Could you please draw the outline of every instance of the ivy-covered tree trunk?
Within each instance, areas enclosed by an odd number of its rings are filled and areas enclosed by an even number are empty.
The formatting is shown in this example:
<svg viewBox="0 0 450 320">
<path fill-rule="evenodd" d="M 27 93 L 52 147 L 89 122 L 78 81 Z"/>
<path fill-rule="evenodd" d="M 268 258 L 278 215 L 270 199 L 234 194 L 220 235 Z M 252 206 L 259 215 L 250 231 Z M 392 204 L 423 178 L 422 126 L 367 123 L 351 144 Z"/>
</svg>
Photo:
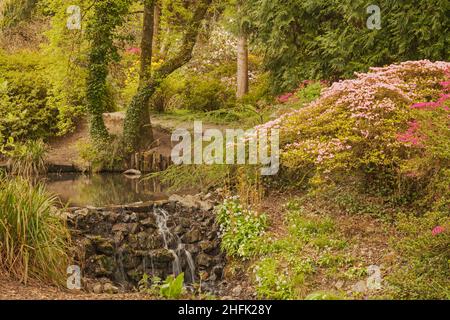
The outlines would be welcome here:
<svg viewBox="0 0 450 320">
<path fill-rule="evenodd" d="M 149 104 L 150 98 L 153 93 L 149 88 L 151 87 L 151 72 L 152 54 L 154 27 L 154 8 L 155 4 L 154 0 L 144 0 L 144 7 L 143 30 L 141 42 L 141 63 L 139 85 L 137 94 L 133 98 L 131 103 L 127 110 L 124 126 L 124 139 L 126 151 L 135 151 L 148 147 L 153 141 L 153 137 L 149 111 Z"/>
<path fill-rule="evenodd" d="M 94 18 L 90 22 L 87 29 L 87 34 L 90 42 L 89 62 L 87 84 L 87 107 L 90 117 L 90 133 L 91 139 L 95 142 L 105 141 L 109 138 L 109 134 L 103 120 L 103 114 L 107 109 L 107 85 L 108 67 L 110 62 L 118 58 L 114 41 L 116 27 L 123 23 L 123 18 L 128 9 L 131 0 L 97 0 L 93 8 L 94 10 Z"/>
<path fill-rule="evenodd" d="M 151 127 L 149 113 L 148 102 L 163 80 L 168 76 L 191 60 L 193 51 L 197 38 L 201 24 L 207 12 L 212 0 L 198 0 L 191 20 L 187 26 L 179 52 L 174 56 L 168 60 L 148 78 L 140 82 L 140 87 L 129 108 L 128 108 L 124 124 L 124 143 L 126 151 L 131 152 L 150 146 L 152 134 L 150 133 Z M 148 17 L 153 16 L 153 1 L 152 6 L 147 9 L 152 11 L 147 12 Z M 147 28 L 153 28 L 153 19 L 152 17 L 151 26 L 147 24 Z M 151 72 L 147 69 L 146 76 Z M 151 49 L 151 40 L 150 43 L 150 51 Z M 144 29 L 146 25 L 144 21 Z M 154 35 L 152 31 L 151 37 Z M 150 38 L 150 35 L 145 36 Z"/>
<path fill-rule="evenodd" d="M 95 52 L 91 52 L 89 58 L 89 72 L 87 82 L 87 109 L 90 115 L 89 123 L 90 125 L 90 136 L 93 141 L 103 141 L 109 138 L 109 134 L 103 120 L 103 113 L 106 111 L 105 100 L 107 94 L 106 81 L 108 72 L 107 69 L 106 53 L 102 50 L 95 50 Z M 92 46 L 99 47 L 101 46 L 101 41 L 97 41 L 93 40 Z"/>
</svg>

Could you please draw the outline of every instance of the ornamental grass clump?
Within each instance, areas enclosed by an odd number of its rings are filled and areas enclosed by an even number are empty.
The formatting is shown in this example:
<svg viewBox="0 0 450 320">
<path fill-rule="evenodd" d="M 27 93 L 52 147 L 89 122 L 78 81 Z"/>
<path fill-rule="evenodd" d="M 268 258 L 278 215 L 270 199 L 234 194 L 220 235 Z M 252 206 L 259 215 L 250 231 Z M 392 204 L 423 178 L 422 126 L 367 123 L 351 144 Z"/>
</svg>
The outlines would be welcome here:
<svg viewBox="0 0 450 320">
<path fill-rule="evenodd" d="M 33 186 L 30 182 L 21 178 L 0 178 L 0 272 L 5 273 L 18 280 L 25 283 L 31 278 L 56 284 L 62 284 L 66 276 L 66 269 L 69 264 L 68 252 L 70 248 L 69 233 L 65 223 L 56 213 L 57 197 L 47 193 L 42 185 Z"/>
</svg>

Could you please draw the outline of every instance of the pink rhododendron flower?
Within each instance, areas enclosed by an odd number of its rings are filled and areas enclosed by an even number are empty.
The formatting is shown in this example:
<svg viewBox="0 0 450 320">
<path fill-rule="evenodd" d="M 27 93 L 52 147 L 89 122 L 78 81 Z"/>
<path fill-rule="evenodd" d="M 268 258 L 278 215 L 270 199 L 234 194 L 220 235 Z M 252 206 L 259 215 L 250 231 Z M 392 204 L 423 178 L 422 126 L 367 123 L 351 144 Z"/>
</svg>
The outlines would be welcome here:
<svg viewBox="0 0 450 320">
<path fill-rule="evenodd" d="M 414 146 L 420 146 L 422 138 L 418 135 L 418 131 L 420 127 L 419 123 L 416 121 L 412 121 L 408 123 L 409 127 L 408 129 L 405 133 L 399 134 L 397 135 L 397 139 L 399 142 L 406 143 L 410 144 Z"/>
<path fill-rule="evenodd" d="M 435 236 L 444 232 L 446 230 L 441 226 L 436 226 L 432 231 L 433 236 Z"/>
<path fill-rule="evenodd" d="M 342 141 L 335 136 L 331 135 L 325 139 L 314 138 L 309 131 L 302 128 L 310 122 L 312 128 L 320 129 L 315 122 L 321 120 L 320 124 L 327 123 L 337 115 L 348 115 L 349 130 L 363 138 L 358 143 L 377 142 L 385 138 L 388 148 L 395 145 L 378 131 L 385 125 L 389 127 L 388 120 L 400 110 L 406 104 L 417 110 L 434 110 L 438 108 L 449 111 L 448 101 L 450 100 L 450 62 L 422 60 L 420 61 L 409 61 L 384 67 L 371 68 L 369 73 L 356 73 L 356 79 L 338 81 L 323 89 L 319 98 L 302 108 L 283 114 L 276 119 L 262 125 L 255 127 L 256 131 L 274 128 L 280 129 L 280 134 L 290 138 L 285 142 L 292 142 L 281 147 L 284 154 L 291 154 L 295 157 L 302 157 L 317 164 L 323 164 L 341 154 L 345 157 L 349 150 L 358 150 L 353 142 L 340 137 Z M 391 137 L 409 147 L 424 147 L 423 143 L 426 137 L 421 131 L 426 132 L 428 126 L 433 125 L 428 123 L 421 128 L 419 121 L 411 121 L 406 131 Z M 440 84 L 442 89 L 440 95 L 436 101 L 429 102 L 424 100 L 424 94 L 421 90 L 422 87 L 435 87 Z M 288 93 L 278 97 L 281 103 L 290 102 L 295 93 Z M 305 81 L 300 84 L 300 88 L 311 82 Z M 410 74 L 417 78 L 409 78 Z M 443 78 L 443 74 L 447 75 L 447 79 Z M 308 113 L 314 116 L 308 118 Z"/>
<path fill-rule="evenodd" d="M 278 101 L 281 103 L 286 103 L 295 95 L 292 93 L 287 93 L 283 95 L 282 94 L 279 98 L 278 96 Z"/>
<path fill-rule="evenodd" d="M 128 49 L 125 51 L 129 54 L 135 54 L 137 55 L 141 53 L 141 49 L 137 47 L 132 47 Z"/>
</svg>

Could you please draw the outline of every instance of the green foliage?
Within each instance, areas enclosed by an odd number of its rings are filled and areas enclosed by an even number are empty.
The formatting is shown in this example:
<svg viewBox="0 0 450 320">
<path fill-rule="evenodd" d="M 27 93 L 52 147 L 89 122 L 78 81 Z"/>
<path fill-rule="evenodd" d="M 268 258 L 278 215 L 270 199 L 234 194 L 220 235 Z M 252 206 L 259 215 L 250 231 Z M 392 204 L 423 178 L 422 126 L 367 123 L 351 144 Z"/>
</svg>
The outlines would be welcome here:
<svg viewBox="0 0 450 320">
<path fill-rule="evenodd" d="M 4 0 L 0 5 L 0 30 L 6 29 L 12 27 L 16 25 L 22 21 L 30 18 L 32 13 L 35 9 L 38 1 L 36 0 Z"/>
<path fill-rule="evenodd" d="M 80 114 L 81 108 L 78 104 L 70 104 L 57 89 L 58 85 L 54 82 L 54 78 L 47 68 L 50 63 L 46 58 L 37 53 L 21 53 L 13 55 L 7 55 L 0 52 L 0 144 L 5 143 L 10 136 L 16 141 L 23 141 L 27 139 L 46 139 L 53 136 L 64 134 L 71 130 L 75 119 Z"/>
<path fill-rule="evenodd" d="M 255 276 L 257 284 L 258 284 L 257 289 L 258 294 L 263 298 L 281 300 L 287 300 L 295 298 L 294 289 L 288 274 L 284 273 L 280 273 L 279 266 L 279 261 L 273 258 L 263 258 L 258 264 L 255 268 Z"/>
<path fill-rule="evenodd" d="M 343 297 L 331 292 L 327 292 L 321 291 L 319 292 L 317 292 L 309 294 L 305 299 L 306 300 L 343 300 Z"/>
<path fill-rule="evenodd" d="M 148 175 L 143 179 L 157 179 L 164 185 L 168 186 L 169 190 L 174 191 L 178 190 L 189 189 L 194 186 L 199 188 L 202 190 L 207 190 L 213 186 L 222 185 L 229 179 L 229 168 L 225 165 L 182 165 L 178 166 L 174 165 L 167 168 L 165 171 L 153 173 Z"/>
<path fill-rule="evenodd" d="M 244 258 L 249 258 L 255 254 L 255 248 L 257 247 L 259 239 L 264 233 L 267 227 L 267 216 L 244 208 L 237 199 L 232 198 L 230 199 L 225 199 L 223 203 L 217 208 L 217 221 L 220 225 L 222 235 L 221 237 L 222 241 L 221 245 L 223 250 L 229 255 Z"/>
<path fill-rule="evenodd" d="M 232 103 L 232 99 L 234 92 L 230 90 L 218 80 L 214 78 L 191 76 L 186 86 L 186 90 L 184 92 L 186 107 L 191 110 L 210 111 L 223 108 Z"/>
<path fill-rule="evenodd" d="M 159 277 L 154 277 L 150 279 L 148 275 L 144 274 L 142 279 L 138 282 L 139 290 L 141 292 L 152 294 L 156 294 L 163 298 L 168 299 L 179 299 L 184 291 L 184 273 L 181 273 L 177 276 L 169 275 L 163 282 Z"/>
<path fill-rule="evenodd" d="M 115 137 L 111 137 L 110 141 L 99 140 L 94 143 L 91 141 L 79 141 L 77 144 L 77 148 L 79 152 L 80 158 L 88 164 L 89 168 L 92 172 L 99 172 L 103 170 L 111 170 L 118 167 L 120 168 L 123 159 L 122 151 L 120 147 L 120 143 L 119 139 Z"/>
<path fill-rule="evenodd" d="M 66 269 L 69 264 L 69 259 L 67 253 L 70 239 L 68 230 L 62 219 L 56 215 L 57 197 L 47 193 L 42 185 L 33 186 L 27 181 L 20 178 L 9 179 L 4 178 L 0 179 L 0 269 L 21 281 L 26 282 L 30 278 L 46 281 L 61 285 L 66 278 Z"/>
<path fill-rule="evenodd" d="M 35 140 L 29 140 L 23 144 L 15 144 L 11 138 L 8 144 L 7 143 L 7 148 L 12 146 L 12 150 L 8 151 L 7 154 L 9 156 L 11 163 L 11 173 L 14 175 L 18 175 L 26 177 L 30 177 L 34 175 L 38 175 L 42 174 L 46 172 L 46 167 L 45 158 L 47 150 L 47 147 L 42 140 L 33 141 Z"/>
<path fill-rule="evenodd" d="M 443 184 L 446 179 L 443 173 L 449 165 L 448 150 L 450 133 L 448 123 L 448 110 L 445 106 L 446 89 L 441 85 L 446 79 L 445 71 L 448 67 L 447 63 L 442 62 L 416 61 L 375 69 L 367 74 L 359 74 L 356 79 L 336 83 L 324 91 L 319 99 L 300 109 L 283 115 L 266 127 L 280 126 L 282 150 L 281 154 L 282 164 L 294 178 L 303 177 L 298 182 L 304 185 L 313 186 L 317 192 L 331 185 L 343 186 L 351 185 L 357 193 L 382 196 L 394 203 L 415 203 L 428 208 L 436 201 L 445 197 L 446 189 L 436 189 L 437 181 Z"/>
<path fill-rule="evenodd" d="M 295 95 L 298 100 L 296 103 L 301 105 L 303 106 L 310 103 L 320 97 L 321 91 L 322 93 L 323 88 L 322 84 L 319 82 L 313 82 L 305 85 L 304 87 L 297 91 Z"/>
<path fill-rule="evenodd" d="M 227 109 L 235 105 L 234 91 L 225 86 L 218 78 L 211 73 L 201 75 L 197 75 L 191 72 L 187 73 L 178 72 L 164 80 L 153 98 L 153 106 L 158 111 L 168 111 L 176 109 L 187 109 L 194 112 L 207 112 L 222 109 Z"/>
<path fill-rule="evenodd" d="M 450 219 L 447 211 L 443 213 L 435 212 L 430 212 L 421 217 L 416 217 L 410 214 L 403 214 L 397 217 L 397 227 L 402 236 L 400 240 L 396 238 L 394 246 L 399 253 L 400 257 L 394 272 L 388 276 L 387 280 L 390 285 L 390 291 L 395 298 L 404 299 L 450 299 L 450 251 L 449 247 L 450 239 Z M 434 231 L 438 226 L 443 231 L 439 233 Z"/>
<path fill-rule="evenodd" d="M 381 0 L 376 3 L 381 9 L 381 30 L 370 30 L 365 24 L 370 15 L 365 12 L 370 3 L 362 0 L 347 0 L 343 1 L 331 0 L 296 0 L 292 1 L 274 0 L 250 0 L 245 2 L 245 9 L 254 39 L 265 55 L 265 67 L 271 71 L 274 91 L 283 92 L 291 90 L 303 79 L 335 79 L 343 77 L 351 77 L 355 71 L 363 72 L 372 66 L 381 66 L 395 62 L 424 59 L 437 60 L 445 60 L 449 58 L 448 32 L 447 28 L 449 24 L 448 5 L 446 0 L 416 0 L 407 2 L 387 0 Z"/>
<path fill-rule="evenodd" d="M 89 60 L 87 83 L 87 108 L 91 116 L 91 138 L 96 141 L 99 140 L 105 140 L 109 137 L 101 115 L 108 110 L 108 95 L 107 78 L 109 71 L 109 64 L 113 61 L 117 61 L 119 58 L 115 42 L 116 36 L 115 32 L 116 28 L 124 22 L 125 15 L 128 11 L 130 0 L 101 0 L 94 3 L 94 14 L 87 27 L 87 36 L 90 41 Z"/>
<path fill-rule="evenodd" d="M 175 277 L 172 275 L 167 278 L 160 287 L 160 295 L 168 299 L 176 299 L 180 297 L 183 291 L 184 276 L 184 272 Z"/>
<path fill-rule="evenodd" d="M 254 273 L 257 293 L 260 298 L 275 299 L 299 299 L 308 298 L 311 291 L 316 291 L 320 288 L 329 289 L 322 283 L 336 281 L 346 270 L 354 267 L 357 261 L 353 256 L 346 240 L 336 227 L 336 223 L 323 212 L 310 212 L 308 206 L 316 206 L 319 211 L 320 203 L 309 204 L 305 199 L 288 202 L 285 207 L 286 217 L 283 227 L 286 232 L 281 234 L 269 233 L 259 239 L 259 259 L 254 266 Z M 323 299 L 332 299 L 339 296 L 334 294 L 328 296 L 324 295 Z"/>
</svg>

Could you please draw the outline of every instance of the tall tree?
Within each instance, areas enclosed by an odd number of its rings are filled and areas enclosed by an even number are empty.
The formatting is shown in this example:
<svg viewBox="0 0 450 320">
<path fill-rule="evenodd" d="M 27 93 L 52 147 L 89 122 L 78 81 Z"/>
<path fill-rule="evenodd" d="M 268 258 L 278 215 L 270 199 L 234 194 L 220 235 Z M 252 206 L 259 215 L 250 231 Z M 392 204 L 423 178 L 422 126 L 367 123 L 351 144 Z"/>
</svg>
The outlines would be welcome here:
<svg viewBox="0 0 450 320">
<path fill-rule="evenodd" d="M 145 148 L 153 142 L 153 133 L 150 118 L 149 107 L 148 107 L 151 95 L 147 90 L 151 80 L 151 68 L 153 48 L 154 26 L 154 17 L 155 0 L 143 0 L 144 8 L 143 26 L 141 42 L 141 61 L 140 76 L 138 90 L 127 110 L 124 126 L 124 134 L 126 146 L 129 151 L 132 151 Z"/>
<path fill-rule="evenodd" d="M 241 33 L 238 38 L 237 51 L 237 98 L 243 98 L 249 91 L 249 85 L 248 62 L 248 50 L 247 37 L 245 33 Z"/>
<path fill-rule="evenodd" d="M 87 34 L 90 41 L 90 46 L 87 85 L 87 108 L 90 115 L 90 132 L 91 138 L 95 141 L 104 141 L 108 139 L 109 135 L 103 120 L 103 114 L 107 109 L 107 85 L 108 67 L 110 62 L 119 58 L 114 43 L 116 27 L 123 23 L 125 14 L 128 10 L 130 0 L 97 0 L 93 5 L 94 13 L 92 21 L 88 24 Z"/>
<path fill-rule="evenodd" d="M 243 98 L 249 91 L 249 87 L 248 48 L 247 33 L 245 24 L 245 20 L 242 11 L 242 1 L 238 1 L 237 5 L 238 19 L 238 32 L 237 55 L 237 92 L 236 94 L 238 99 Z"/>
<path fill-rule="evenodd" d="M 163 80 L 168 76 L 191 60 L 193 51 L 202 22 L 207 12 L 212 0 L 196 0 L 192 16 L 187 23 L 181 45 L 177 54 L 167 60 L 140 84 L 138 91 L 128 108 L 124 124 L 124 146 L 126 152 L 131 152 L 145 148 L 153 142 L 151 138 L 152 136 L 149 132 L 151 129 L 151 125 L 148 108 L 148 102 Z M 154 12 L 152 6 L 150 11 Z M 151 26 L 153 27 L 153 20 Z"/>
<path fill-rule="evenodd" d="M 161 6 L 160 1 L 156 0 L 155 0 L 154 10 L 154 14 L 153 35 L 153 43 L 152 47 L 153 49 L 153 53 L 155 54 L 159 53 L 160 47 L 160 32 L 161 12 Z"/>
</svg>

